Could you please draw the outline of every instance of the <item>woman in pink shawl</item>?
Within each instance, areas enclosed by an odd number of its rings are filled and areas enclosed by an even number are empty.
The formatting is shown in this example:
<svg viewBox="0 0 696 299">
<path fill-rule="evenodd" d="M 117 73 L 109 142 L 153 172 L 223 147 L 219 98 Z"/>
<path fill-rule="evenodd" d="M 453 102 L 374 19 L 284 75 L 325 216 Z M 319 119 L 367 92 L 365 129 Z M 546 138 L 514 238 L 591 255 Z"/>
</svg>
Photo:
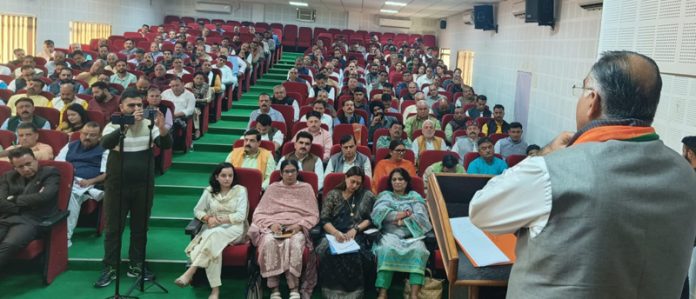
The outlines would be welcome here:
<svg viewBox="0 0 696 299">
<path fill-rule="evenodd" d="M 268 187 L 254 213 L 249 235 L 253 243 L 258 249 L 258 263 L 260 268 L 261 276 L 267 279 L 267 285 L 272 291 L 270 299 L 281 299 L 281 294 L 279 288 L 280 276 L 284 273 L 290 292 L 290 299 L 310 298 L 312 290 L 316 284 L 316 268 L 315 263 L 308 263 L 304 273 L 302 287 L 302 297 L 300 293 L 300 278 L 303 273 L 303 252 L 305 247 L 313 248 L 309 234 L 310 229 L 319 223 L 319 214 L 317 200 L 311 185 L 297 180 L 299 167 L 296 160 L 284 160 L 280 168 L 283 181 L 273 183 Z"/>
</svg>

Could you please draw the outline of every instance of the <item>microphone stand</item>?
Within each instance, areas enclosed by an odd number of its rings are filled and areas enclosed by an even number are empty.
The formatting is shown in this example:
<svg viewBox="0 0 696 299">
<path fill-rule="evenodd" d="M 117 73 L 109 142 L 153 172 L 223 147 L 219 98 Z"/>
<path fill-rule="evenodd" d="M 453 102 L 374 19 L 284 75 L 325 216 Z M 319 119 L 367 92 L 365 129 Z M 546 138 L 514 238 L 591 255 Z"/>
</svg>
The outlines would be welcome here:
<svg viewBox="0 0 696 299">
<path fill-rule="evenodd" d="M 135 281 L 126 294 L 130 295 L 138 286 L 141 293 L 145 293 L 145 283 L 146 281 L 151 283 L 165 293 L 169 291 L 156 281 L 156 276 L 153 274 L 151 279 L 145 280 L 146 262 L 147 234 L 149 225 L 148 223 L 151 211 L 151 207 L 145 207 L 148 211 L 144 213 L 145 237 L 142 250 L 143 256 L 141 263 L 141 271 Z M 151 171 L 152 163 L 153 158 L 149 157 L 147 160 L 146 187 L 145 192 L 146 196 L 150 196 L 150 193 L 153 192 L 150 182 L 151 176 L 154 171 Z M 149 140 L 147 145 L 152 146 L 153 142 L 152 131 L 155 124 L 154 116 L 150 114 L 147 119 L 151 121 L 148 127 Z M 152 196 L 154 202 L 154 193 Z"/>
<path fill-rule="evenodd" d="M 116 268 L 116 274 L 114 294 L 113 296 L 107 297 L 107 299 L 138 299 L 138 297 L 126 295 L 120 295 L 120 289 L 121 263 L 122 235 L 123 232 L 122 225 L 123 227 L 122 218 L 120 215 L 124 198 L 123 187 L 122 185 L 120 190 L 118 208 L 119 212 L 118 221 L 118 225 L 119 233 L 117 242 L 119 251 L 117 259 Z M 124 149 L 124 142 L 126 135 L 127 129 L 122 121 L 120 124 L 119 137 L 119 153 L 121 157 L 119 165 L 120 167 L 121 185 L 124 180 L 124 168 L 125 170 L 123 153 Z"/>
</svg>

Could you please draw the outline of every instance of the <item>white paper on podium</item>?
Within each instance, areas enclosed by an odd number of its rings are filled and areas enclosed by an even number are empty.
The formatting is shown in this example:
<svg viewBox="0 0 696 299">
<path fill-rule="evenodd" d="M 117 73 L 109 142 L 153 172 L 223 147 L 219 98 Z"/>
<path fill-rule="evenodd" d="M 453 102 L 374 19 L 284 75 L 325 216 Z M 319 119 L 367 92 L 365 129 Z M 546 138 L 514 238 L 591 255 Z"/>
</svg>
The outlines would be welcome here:
<svg viewBox="0 0 696 299">
<path fill-rule="evenodd" d="M 464 248 L 466 252 L 475 262 L 478 267 L 490 266 L 491 265 L 510 262 L 510 260 L 483 232 L 470 222 L 469 217 L 459 217 L 457 218 L 451 218 L 450 221 L 453 235 Z"/>
<path fill-rule="evenodd" d="M 326 237 L 329 243 L 332 254 L 337 255 L 356 252 L 360 250 L 359 244 L 353 239 L 342 243 L 338 242 L 334 236 L 326 233 Z"/>
</svg>

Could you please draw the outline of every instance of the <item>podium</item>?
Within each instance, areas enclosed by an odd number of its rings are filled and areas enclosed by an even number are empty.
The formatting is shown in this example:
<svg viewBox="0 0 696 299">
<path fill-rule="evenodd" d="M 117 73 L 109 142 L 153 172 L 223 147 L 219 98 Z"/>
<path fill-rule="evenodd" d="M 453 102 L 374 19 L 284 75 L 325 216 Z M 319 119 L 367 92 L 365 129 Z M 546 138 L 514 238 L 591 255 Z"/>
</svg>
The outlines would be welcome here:
<svg viewBox="0 0 696 299">
<path fill-rule="evenodd" d="M 484 175 L 456 174 L 443 173 L 430 176 L 427 181 L 428 189 L 426 202 L 434 232 L 442 258 L 449 287 L 449 298 L 456 298 L 456 294 L 460 294 L 468 288 L 468 299 L 479 299 L 479 287 L 486 286 L 506 286 L 512 265 L 490 266 L 476 268 L 458 246 L 453 236 L 449 217 L 468 217 L 469 204 L 474 194 L 484 186 L 492 176 Z"/>
</svg>

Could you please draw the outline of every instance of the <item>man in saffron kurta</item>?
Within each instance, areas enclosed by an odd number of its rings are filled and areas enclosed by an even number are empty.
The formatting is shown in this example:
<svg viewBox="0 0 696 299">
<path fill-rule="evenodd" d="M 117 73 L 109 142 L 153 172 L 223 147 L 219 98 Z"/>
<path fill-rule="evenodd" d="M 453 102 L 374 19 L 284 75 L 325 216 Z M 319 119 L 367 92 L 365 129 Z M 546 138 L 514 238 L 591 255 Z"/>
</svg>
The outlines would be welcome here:
<svg viewBox="0 0 696 299">
<path fill-rule="evenodd" d="M 412 150 L 416 156 L 416 162 L 418 163 L 421 153 L 426 150 L 449 150 L 449 149 L 445 142 L 441 137 L 435 136 L 435 131 L 434 122 L 430 120 L 426 120 L 423 124 L 422 131 L 422 135 L 414 139 L 412 145 Z"/>
<path fill-rule="evenodd" d="M 271 174 L 275 168 L 275 161 L 271 152 L 266 149 L 260 147 L 261 137 L 260 133 L 256 130 L 253 129 L 246 132 L 243 137 L 244 139 L 244 148 L 236 148 L 232 150 L 225 160 L 237 167 L 258 169 L 261 173 L 263 178 L 262 187 L 264 190 L 268 187 Z"/>
</svg>

